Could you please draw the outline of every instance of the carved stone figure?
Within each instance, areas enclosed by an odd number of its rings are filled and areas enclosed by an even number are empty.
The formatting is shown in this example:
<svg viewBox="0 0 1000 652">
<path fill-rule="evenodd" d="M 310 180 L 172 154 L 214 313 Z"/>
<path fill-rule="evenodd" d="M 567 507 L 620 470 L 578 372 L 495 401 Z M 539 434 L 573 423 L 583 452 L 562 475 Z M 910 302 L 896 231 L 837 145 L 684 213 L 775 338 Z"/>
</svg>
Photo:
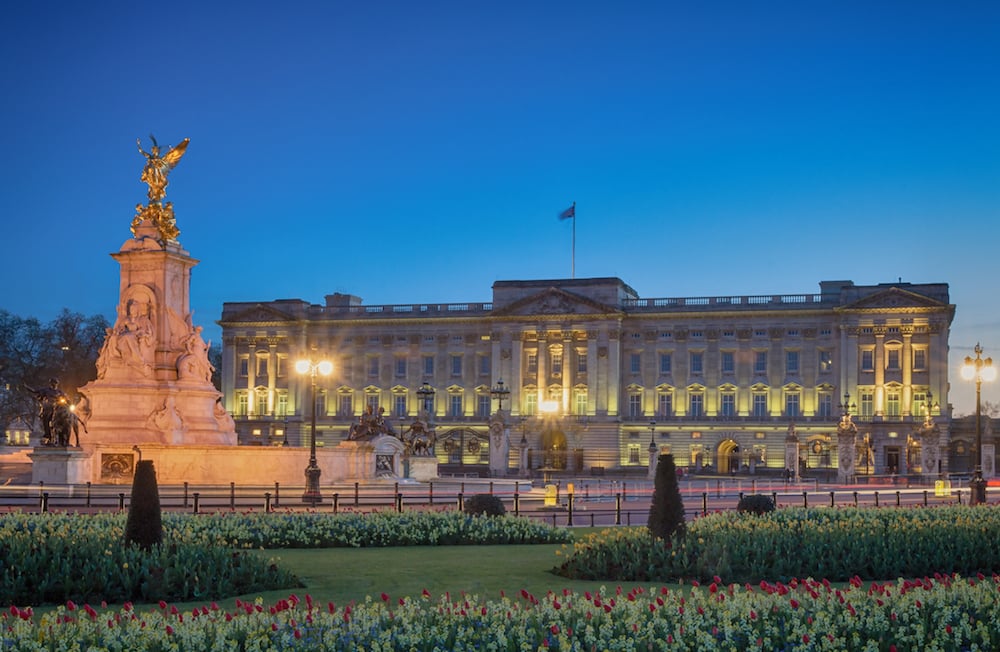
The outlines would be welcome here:
<svg viewBox="0 0 1000 652">
<path fill-rule="evenodd" d="M 352 425 L 349 429 L 348 440 L 364 440 L 371 439 L 380 435 L 387 435 L 396 436 L 395 432 L 386 420 L 384 416 L 384 408 L 379 408 L 376 414 L 372 405 L 367 405 L 364 412 L 359 418 L 359 422 Z"/>
<path fill-rule="evenodd" d="M 431 456 L 436 439 L 436 433 L 421 416 L 417 416 L 406 430 L 401 433 L 400 437 L 406 448 L 407 453 L 414 456 Z"/>
<path fill-rule="evenodd" d="M 108 331 L 98 359 L 98 377 L 103 378 L 110 367 L 119 364 L 135 369 L 145 376 L 151 376 L 153 372 L 154 333 L 151 307 L 143 295 L 137 292 L 134 296 L 128 299 L 125 304 L 125 314 L 120 316 L 114 328 Z"/>
<path fill-rule="evenodd" d="M 185 352 L 178 359 L 177 364 L 178 378 L 182 380 L 189 379 L 210 382 L 215 367 L 209 362 L 208 353 L 211 344 L 206 342 L 201 338 L 202 327 L 198 326 L 193 328 L 184 340 L 184 346 Z"/>
</svg>

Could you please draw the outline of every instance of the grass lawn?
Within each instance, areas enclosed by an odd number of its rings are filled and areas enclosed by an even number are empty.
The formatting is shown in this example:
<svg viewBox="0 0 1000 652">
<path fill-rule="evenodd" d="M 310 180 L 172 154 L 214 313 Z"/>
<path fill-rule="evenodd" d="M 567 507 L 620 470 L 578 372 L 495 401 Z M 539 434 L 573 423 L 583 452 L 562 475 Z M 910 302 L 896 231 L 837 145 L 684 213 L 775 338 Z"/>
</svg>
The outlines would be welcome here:
<svg viewBox="0 0 1000 652">
<path fill-rule="evenodd" d="M 425 588 L 435 596 L 448 592 L 457 595 L 463 591 L 490 598 L 498 597 L 501 590 L 512 596 L 523 589 L 540 596 L 551 590 L 560 591 L 564 588 L 580 591 L 597 589 L 604 585 L 611 587 L 611 582 L 569 580 L 548 572 L 562 559 L 555 553 L 562 545 L 494 545 L 490 546 L 428 546 L 385 548 L 340 548 L 316 550 L 287 549 L 267 551 L 261 554 L 280 559 L 279 565 L 295 573 L 306 586 L 302 588 L 239 596 L 249 600 L 260 594 L 267 604 L 295 592 L 301 597 L 307 592 L 317 601 L 341 604 L 371 596 L 377 600 L 383 591 L 395 599 L 405 596 L 419 596 Z"/>
</svg>

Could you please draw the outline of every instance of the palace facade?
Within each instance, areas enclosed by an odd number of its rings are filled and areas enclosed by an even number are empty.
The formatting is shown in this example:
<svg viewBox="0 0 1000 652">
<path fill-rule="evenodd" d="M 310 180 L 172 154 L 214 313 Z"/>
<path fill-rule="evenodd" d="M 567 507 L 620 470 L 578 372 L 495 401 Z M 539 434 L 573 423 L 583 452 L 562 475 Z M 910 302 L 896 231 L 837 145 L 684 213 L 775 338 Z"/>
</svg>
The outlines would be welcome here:
<svg viewBox="0 0 1000 652">
<path fill-rule="evenodd" d="M 642 298 L 620 278 L 496 281 L 490 303 L 367 305 L 353 295 L 331 294 L 322 306 L 295 299 L 223 305 L 223 394 L 243 445 L 309 446 L 311 378 L 296 374 L 294 364 L 299 358 L 332 360 L 334 374 L 316 379 L 317 446 L 336 446 L 368 407 L 383 408 L 389 423 L 401 428 L 426 407 L 436 428 L 438 461 L 452 471 L 476 472 L 487 469 L 489 416 L 502 406 L 509 426 L 511 475 L 519 473 L 520 447 L 527 446 L 530 468 L 562 469 L 583 474 L 646 469 L 650 450 L 673 453 L 679 467 L 723 473 L 784 473 L 786 440 L 791 430 L 798 436 L 800 468 L 835 471 L 838 461 L 836 427 L 846 411 L 859 427 L 855 469 L 860 476 L 949 472 L 948 341 L 954 310 L 946 283 L 860 285 L 847 281 L 822 281 L 818 293 L 680 298 Z M 921 469 L 919 430 L 930 421 L 940 429 L 940 469 Z"/>
</svg>

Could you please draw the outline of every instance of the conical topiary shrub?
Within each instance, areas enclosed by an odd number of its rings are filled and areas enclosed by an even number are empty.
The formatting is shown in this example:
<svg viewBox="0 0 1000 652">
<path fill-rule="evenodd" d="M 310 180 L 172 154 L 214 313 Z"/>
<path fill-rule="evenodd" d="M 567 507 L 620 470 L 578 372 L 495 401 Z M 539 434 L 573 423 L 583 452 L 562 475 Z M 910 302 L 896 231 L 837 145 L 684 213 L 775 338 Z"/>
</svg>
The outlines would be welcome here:
<svg viewBox="0 0 1000 652">
<path fill-rule="evenodd" d="M 140 460 L 137 464 L 132 487 L 131 499 L 125 531 L 125 545 L 136 545 L 147 551 L 153 546 L 162 543 L 163 536 L 161 514 L 161 507 L 158 494 L 158 487 L 153 462 Z"/>
<path fill-rule="evenodd" d="M 683 504 L 678 485 L 675 465 L 673 456 L 669 454 L 659 455 L 656 470 L 654 492 L 647 525 L 651 535 L 655 538 L 661 538 L 668 542 L 672 535 L 682 536 L 686 533 L 686 529 Z"/>
</svg>

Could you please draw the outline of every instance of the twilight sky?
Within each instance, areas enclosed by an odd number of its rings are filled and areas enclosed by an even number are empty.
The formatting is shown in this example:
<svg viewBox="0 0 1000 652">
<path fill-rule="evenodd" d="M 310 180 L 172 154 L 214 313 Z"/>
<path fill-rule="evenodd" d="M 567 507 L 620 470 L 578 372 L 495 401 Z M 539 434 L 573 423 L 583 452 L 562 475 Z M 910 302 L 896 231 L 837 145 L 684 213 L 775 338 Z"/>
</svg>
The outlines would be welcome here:
<svg viewBox="0 0 1000 652">
<path fill-rule="evenodd" d="M 493 281 L 571 276 L 571 222 L 557 220 L 557 213 L 577 201 L 576 277 L 618 276 L 646 297 L 813 293 L 821 280 L 948 282 L 957 311 L 951 334 L 951 400 L 958 415 L 974 410 L 974 392 L 956 371 L 977 340 L 1000 361 L 1000 321 L 996 292 L 1000 263 L 1000 3 L 989 1 L 592 2 L 459 0 L 454 2 L 38 2 L 5 2 L 0 55 L 4 98 L 0 105 L 0 201 L 4 270 L 0 309 L 48 321 L 63 308 L 114 318 L 119 266 L 110 256 L 127 238 L 135 204 L 146 200 L 136 139 L 154 134 L 163 147 L 192 139 L 168 186 L 184 248 L 198 260 L 191 289 L 194 320 L 217 342 L 222 302 L 297 298 L 320 304 L 330 292 L 356 293 L 368 304 L 490 301 Z M 984 386 L 983 400 L 1000 401 L 1000 387 Z"/>
</svg>

